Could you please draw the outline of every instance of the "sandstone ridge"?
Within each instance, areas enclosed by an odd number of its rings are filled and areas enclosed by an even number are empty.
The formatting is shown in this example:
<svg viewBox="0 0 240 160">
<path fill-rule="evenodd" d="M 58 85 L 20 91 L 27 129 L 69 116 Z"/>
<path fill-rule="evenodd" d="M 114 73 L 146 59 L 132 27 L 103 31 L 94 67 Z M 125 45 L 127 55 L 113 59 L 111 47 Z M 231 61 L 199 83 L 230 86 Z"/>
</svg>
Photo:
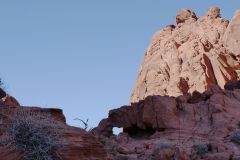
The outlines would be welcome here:
<svg viewBox="0 0 240 160">
<path fill-rule="evenodd" d="M 0 160 L 27 160 L 26 153 L 33 148 L 31 155 L 33 157 L 35 153 L 33 152 L 42 152 L 39 150 L 34 150 L 33 147 L 37 148 L 39 144 L 41 144 L 44 137 L 51 142 L 49 145 L 45 144 L 47 148 L 51 143 L 57 143 L 48 139 L 48 135 L 43 135 L 44 131 L 42 130 L 47 130 L 47 134 L 53 133 L 58 136 L 60 147 L 55 151 L 58 158 L 46 157 L 51 153 L 46 153 L 45 157 L 39 157 L 44 155 L 42 154 L 38 154 L 33 158 L 29 159 L 69 160 L 102 160 L 106 159 L 106 152 L 102 147 L 101 143 L 97 141 L 95 137 L 91 134 L 82 129 L 70 126 L 66 124 L 64 114 L 63 116 L 62 110 L 54 108 L 44 108 L 34 107 L 20 106 L 17 108 L 13 106 L 7 105 L 1 105 L 0 108 Z M 28 126 L 36 128 L 41 127 L 41 129 L 37 133 L 27 127 Z M 20 125 L 24 126 L 19 133 L 16 132 L 16 128 L 19 128 Z M 23 144 L 27 144 L 27 148 L 28 150 L 24 150 Z M 16 118 L 15 116 L 19 114 L 21 115 Z M 34 140 L 34 135 L 38 137 Z M 30 144 L 36 144 L 34 146 L 30 146 Z M 63 129 L 54 130 L 58 128 L 62 128 Z M 40 120 L 44 123 L 39 123 Z M 18 141 L 15 139 L 19 137 Z M 17 137 L 12 136 L 16 135 Z"/>
</svg>

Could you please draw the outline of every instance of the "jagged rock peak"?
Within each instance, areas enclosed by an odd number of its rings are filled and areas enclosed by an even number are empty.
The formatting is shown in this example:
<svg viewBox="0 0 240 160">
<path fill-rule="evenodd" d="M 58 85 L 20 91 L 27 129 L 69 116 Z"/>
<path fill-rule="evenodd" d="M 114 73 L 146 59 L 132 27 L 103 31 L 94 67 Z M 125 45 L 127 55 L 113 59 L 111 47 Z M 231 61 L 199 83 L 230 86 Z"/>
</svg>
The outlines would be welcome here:
<svg viewBox="0 0 240 160">
<path fill-rule="evenodd" d="M 196 14 L 190 10 L 185 8 L 183 9 L 178 13 L 177 12 L 176 18 L 176 22 L 177 24 L 182 23 L 183 23 L 189 19 L 192 19 L 197 20 Z"/>
<path fill-rule="evenodd" d="M 209 8 L 206 14 L 207 17 L 214 18 L 220 18 L 221 17 L 220 8 L 216 7 L 212 7 L 210 8 Z"/>
<path fill-rule="evenodd" d="M 152 41 L 147 49 L 142 62 L 135 86 L 134 86 L 130 102 L 136 102 L 143 99 L 148 96 L 153 95 L 161 95 L 178 96 L 182 94 L 191 93 L 195 90 L 202 92 L 210 87 L 211 85 L 216 84 L 223 88 L 225 83 L 230 80 L 238 80 L 239 76 L 240 62 L 239 64 L 240 54 L 240 11 L 236 12 L 231 21 L 229 21 L 221 17 L 220 8 L 216 7 L 209 8 L 204 16 L 197 17 L 195 13 L 188 9 L 182 9 L 176 16 L 176 25 L 169 25 L 156 33 L 153 37 Z"/>
</svg>

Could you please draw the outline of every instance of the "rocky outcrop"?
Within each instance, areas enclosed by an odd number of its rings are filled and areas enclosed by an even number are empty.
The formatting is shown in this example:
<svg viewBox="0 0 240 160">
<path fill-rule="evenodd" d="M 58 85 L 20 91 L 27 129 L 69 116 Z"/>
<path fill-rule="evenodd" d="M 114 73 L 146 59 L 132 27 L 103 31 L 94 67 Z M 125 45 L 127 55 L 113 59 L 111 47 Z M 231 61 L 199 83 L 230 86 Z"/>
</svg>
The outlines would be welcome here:
<svg viewBox="0 0 240 160">
<path fill-rule="evenodd" d="M 102 120 L 97 127 L 92 130 L 92 132 L 104 146 L 108 154 L 108 158 L 112 160 L 144 160 L 148 159 L 155 160 L 196 160 L 200 159 L 213 160 L 235 160 L 240 159 L 240 85 L 239 74 L 240 66 L 239 59 L 240 50 L 239 46 L 240 28 L 240 13 L 238 10 L 230 22 L 221 17 L 220 9 L 216 7 L 211 7 L 203 17 L 197 17 L 195 13 L 188 9 L 182 9 L 176 16 L 176 26 L 170 25 L 155 34 L 145 54 L 131 98 L 131 104 L 109 111 L 108 118 Z M 122 132 L 118 135 L 113 134 L 113 127 L 122 128 Z"/>
<path fill-rule="evenodd" d="M 235 14 L 231 21 L 230 22 L 228 27 L 227 28 L 223 37 L 223 41 L 224 45 L 229 51 L 230 52 L 235 55 L 239 58 L 240 54 L 240 10 L 237 10 Z"/>
<path fill-rule="evenodd" d="M 20 107 L 20 105 L 18 101 L 17 101 L 15 97 L 14 99 L 14 97 L 7 94 L 7 95 L 0 100 L 0 106 L 3 105 L 4 106 L 19 107 Z"/>
<path fill-rule="evenodd" d="M 0 89 L 0 107 L 3 106 L 19 107 L 20 107 L 20 106 L 19 102 L 16 100 L 17 99 L 13 97 L 8 94 L 1 88 Z"/>
<path fill-rule="evenodd" d="M 200 93 L 196 91 L 192 94 L 182 95 L 178 97 L 160 96 L 149 96 L 137 103 L 134 103 L 129 106 L 124 106 L 110 111 L 108 118 L 100 122 L 98 127 L 92 131 L 105 146 L 105 148 L 113 159 L 119 160 L 124 159 L 142 160 L 147 159 L 162 159 L 167 160 L 178 159 L 182 160 L 205 159 L 217 159 L 221 160 L 226 159 L 238 159 L 240 154 L 240 132 L 239 128 L 240 102 L 240 90 L 235 88 L 232 90 L 223 90 L 217 85 L 210 87 L 207 91 Z M 123 133 L 115 137 L 110 131 L 113 127 L 123 128 Z"/>
<path fill-rule="evenodd" d="M 202 92 L 209 88 L 212 84 L 216 84 L 223 88 L 225 83 L 230 80 L 235 80 L 239 79 L 239 75 L 238 71 L 240 68 L 239 60 L 240 48 L 240 34 L 240 15 L 238 10 L 230 22 L 227 20 L 221 17 L 220 9 L 216 7 L 212 7 L 207 11 L 206 15 L 197 18 L 196 14 L 188 9 L 182 9 L 176 16 L 176 25 L 170 25 L 159 31 L 153 36 L 152 41 L 147 49 L 142 63 L 140 69 L 135 86 L 134 86 L 130 102 L 136 102 L 152 95 L 161 95 L 178 96 L 182 94 L 191 93 L 196 90 L 197 91 Z"/>
<path fill-rule="evenodd" d="M 0 159 L 3 160 L 22 160 L 26 158 L 26 154 L 23 146 L 19 145 L 19 143 L 25 143 L 24 138 L 26 135 L 32 137 L 27 139 L 28 145 L 31 141 L 34 136 L 27 134 L 22 131 L 16 135 L 23 134 L 18 141 L 12 141 L 13 135 L 16 134 L 16 125 L 20 125 L 23 123 L 25 127 L 21 129 L 26 129 L 28 125 L 34 122 L 43 121 L 46 126 L 41 129 L 47 129 L 48 134 L 54 133 L 54 135 L 57 135 L 60 146 L 56 151 L 56 154 L 59 159 L 66 160 L 102 160 L 106 159 L 106 153 L 103 149 L 101 144 L 96 140 L 94 136 L 82 129 L 70 126 L 66 124 L 65 119 L 60 109 L 52 109 L 50 108 L 46 109 L 35 107 L 18 107 L 18 108 L 7 106 L 2 106 L 0 109 Z M 36 141 L 40 140 L 41 142 L 44 138 L 43 135 L 42 130 L 39 130 L 40 133 L 30 133 L 38 135 Z M 6 137 L 10 137 L 5 144 Z M 14 116 L 15 118 L 17 114 L 18 118 L 14 120 Z M 47 125 L 51 125 L 51 127 L 46 128 Z M 31 149 L 30 146 L 27 146 L 27 149 Z M 32 143 L 38 143 L 34 141 L 33 141 Z M 36 127 L 42 127 L 40 126 L 33 126 Z M 39 156 L 38 159 L 42 159 Z M 43 124 L 42 122 L 38 124 Z M 47 139 L 50 141 L 52 139 Z M 12 129 L 15 128 L 15 130 Z"/>
</svg>

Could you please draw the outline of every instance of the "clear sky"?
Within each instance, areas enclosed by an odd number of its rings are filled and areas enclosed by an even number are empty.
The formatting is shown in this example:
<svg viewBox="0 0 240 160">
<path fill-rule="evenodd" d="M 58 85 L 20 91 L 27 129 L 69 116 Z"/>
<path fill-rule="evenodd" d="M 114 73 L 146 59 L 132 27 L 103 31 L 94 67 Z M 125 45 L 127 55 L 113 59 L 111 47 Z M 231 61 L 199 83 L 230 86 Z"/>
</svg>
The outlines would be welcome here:
<svg viewBox="0 0 240 160">
<path fill-rule="evenodd" d="M 182 8 L 189 8 L 194 11 L 199 16 L 203 15 L 210 6 L 220 6 L 223 17 L 230 19 L 237 8 L 240 8 L 240 0 L 219 0 L 215 1 L 211 0 L 174 0 L 161 1 L 157 0 L 61 0 L 0 0 L 0 76 L 5 83 L 5 88 L 8 92 L 19 100 L 22 105 L 46 107 L 57 107 L 63 109 L 68 123 L 72 125 L 80 126 L 80 122 L 72 120 L 77 117 L 84 120 L 89 118 L 89 125 L 92 127 L 96 126 L 101 119 L 107 116 L 109 110 L 129 103 L 130 94 L 136 79 L 137 73 L 146 48 L 150 42 L 152 35 L 160 29 L 169 24 L 175 24 L 175 15 Z"/>
</svg>

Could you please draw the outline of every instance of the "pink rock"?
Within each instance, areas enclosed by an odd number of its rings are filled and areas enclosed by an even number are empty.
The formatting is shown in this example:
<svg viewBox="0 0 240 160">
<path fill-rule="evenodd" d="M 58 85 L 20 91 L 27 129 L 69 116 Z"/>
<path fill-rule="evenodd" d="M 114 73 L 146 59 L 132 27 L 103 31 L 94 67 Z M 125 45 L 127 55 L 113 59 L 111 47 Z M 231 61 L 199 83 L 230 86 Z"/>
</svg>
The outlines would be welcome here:
<svg viewBox="0 0 240 160">
<path fill-rule="evenodd" d="M 238 56 L 240 55 L 240 10 L 238 10 L 233 17 L 228 26 L 223 37 L 223 43 L 224 45 L 233 55 Z"/>
<path fill-rule="evenodd" d="M 177 24 L 182 23 L 183 23 L 188 20 L 191 19 L 192 19 L 196 20 L 197 18 L 194 12 L 193 12 L 188 9 L 182 9 L 178 14 L 177 12 L 176 18 L 176 22 Z"/>
<path fill-rule="evenodd" d="M 216 7 L 212 7 L 208 9 L 206 16 L 210 18 L 220 18 L 221 16 L 220 12 L 220 8 Z"/>
<path fill-rule="evenodd" d="M 154 35 L 143 59 L 135 85 L 133 89 L 130 102 L 136 102 L 152 95 L 159 95 L 178 96 L 184 94 L 191 93 L 194 91 L 203 92 L 209 88 L 214 84 L 219 86 L 223 89 L 226 82 L 230 80 L 236 80 L 240 78 L 238 71 L 240 68 L 239 58 L 240 50 L 239 45 L 240 40 L 238 35 L 239 31 L 239 18 L 240 12 L 236 12 L 229 25 L 227 20 L 221 17 L 220 9 L 216 7 L 212 7 L 207 11 L 206 15 L 198 18 L 196 17 L 195 13 L 187 9 L 182 9 L 176 16 L 177 27 L 171 25 L 159 31 Z"/>
</svg>

